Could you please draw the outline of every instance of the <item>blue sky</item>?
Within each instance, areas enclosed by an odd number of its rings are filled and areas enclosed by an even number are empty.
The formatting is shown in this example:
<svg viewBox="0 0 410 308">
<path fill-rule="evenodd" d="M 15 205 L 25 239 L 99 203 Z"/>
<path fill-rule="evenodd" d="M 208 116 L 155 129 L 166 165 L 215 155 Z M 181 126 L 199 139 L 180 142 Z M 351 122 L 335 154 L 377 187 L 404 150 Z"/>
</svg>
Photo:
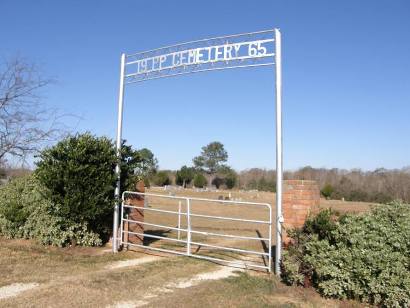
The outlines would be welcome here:
<svg viewBox="0 0 410 308">
<path fill-rule="evenodd" d="M 115 136 L 119 74 L 119 59 L 121 52 L 132 53 L 175 43 L 215 36 L 262 30 L 277 27 L 281 29 L 283 42 L 283 73 L 284 165 L 287 170 L 304 166 L 372 169 L 377 167 L 396 168 L 410 165 L 410 2 L 406 0 L 384 1 L 128 1 L 22 1 L 2 0 L 0 4 L 0 29 L 1 36 L 0 57 L 8 57 L 17 53 L 41 65 L 46 75 L 58 77 L 59 83 L 47 89 L 45 103 L 81 117 L 81 121 L 67 120 L 73 131 L 90 131 L 98 135 Z M 273 67 L 202 73 L 151 81 L 127 87 L 125 96 L 124 137 L 137 148 L 148 147 L 156 154 L 161 168 L 178 168 L 199 154 L 201 146 L 215 140 L 223 142 L 229 154 L 229 163 L 236 169 L 255 167 L 273 168 L 275 163 L 275 141 L 274 76 Z"/>
</svg>

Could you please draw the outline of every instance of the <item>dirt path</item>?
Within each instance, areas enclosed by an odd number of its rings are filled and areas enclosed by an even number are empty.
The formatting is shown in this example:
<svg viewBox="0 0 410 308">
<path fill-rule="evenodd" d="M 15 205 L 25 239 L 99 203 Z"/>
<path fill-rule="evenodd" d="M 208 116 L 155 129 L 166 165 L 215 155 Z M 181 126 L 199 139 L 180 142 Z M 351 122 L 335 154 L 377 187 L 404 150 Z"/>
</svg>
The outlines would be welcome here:
<svg viewBox="0 0 410 308">
<path fill-rule="evenodd" d="M 0 299 L 3 299 L 16 296 L 25 291 L 38 287 L 40 285 L 37 283 L 13 283 L 13 284 L 1 287 L 0 290 Z"/>
<path fill-rule="evenodd" d="M 152 299 L 166 298 L 168 294 L 172 293 L 178 289 L 183 289 L 190 288 L 196 286 L 205 281 L 216 280 L 222 279 L 238 275 L 237 274 L 238 270 L 228 267 L 224 267 L 220 266 L 222 267 L 214 271 L 206 272 L 198 274 L 192 277 L 177 280 L 169 283 L 164 286 L 158 287 L 151 290 L 151 291 L 144 294 L 139 294 L 139 299 L 132 301 L 121 301 L 112 305 L 107 306 L 107 308 L 120 308 L 137 307 L 141 307 L 149 304 Z"/>
</svg>

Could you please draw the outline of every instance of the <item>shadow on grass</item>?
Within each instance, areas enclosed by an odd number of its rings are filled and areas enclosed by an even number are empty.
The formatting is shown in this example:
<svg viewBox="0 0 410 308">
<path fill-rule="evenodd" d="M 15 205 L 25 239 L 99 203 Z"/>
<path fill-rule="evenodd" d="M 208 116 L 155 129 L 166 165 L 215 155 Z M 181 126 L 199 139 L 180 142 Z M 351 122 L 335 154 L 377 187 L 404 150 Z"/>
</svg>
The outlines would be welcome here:
<svg viewBox="0 0 410 308">
<path fill-rule="evenodd" d="M 261 238 L 261 245 L 264 252 L 267 253 L 269 252 L 269 247 L 265 240 L 262 240 L 263 237 L 259 230 L 255 230 L 257 234 L 258 237 Z M 276 245 L 272 245 L 271 248 L 272 260 L 272 264 L 275 264 L 275 253 L 274 253 L 276 249 Z M 265 265 L 266 266 L 268 266 L 268 258 L 270 257 L 264 257 L 262 258 Z"/>
<path fill-rule="evenodd" d="M 151 237 L 150 237 L 146 235 L 151 235 L 158 236 L 167 237 L 168 234 L 171 233 L 171 230 L 146 230 L 144 233 L 143 245 L 146 246 L 148 246 L 153 243 L 158 241 L 162 240 L 162 239 Z"/>
</svg>

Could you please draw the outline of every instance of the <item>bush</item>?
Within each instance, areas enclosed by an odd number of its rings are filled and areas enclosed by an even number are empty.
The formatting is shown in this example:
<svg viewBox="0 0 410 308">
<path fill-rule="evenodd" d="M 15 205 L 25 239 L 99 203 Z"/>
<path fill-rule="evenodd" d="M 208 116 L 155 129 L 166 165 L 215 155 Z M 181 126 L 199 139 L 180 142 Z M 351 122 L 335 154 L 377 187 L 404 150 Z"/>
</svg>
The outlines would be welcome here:
<svg viewBox="0 0 410 308">
<path fill-rule="evenodd" d="M 114 202 L 114 189 L 116 180 L 115 167 L 117 161 L 114 143 L 106 137 L 97 137 L 87 133 L 67 137 L 54 146 L 40 153 L 35 174 L 41 184 L 49 190 L 48 197 L 54 206 L 51 210 L 50 214 L 55 217 L 59 217 L 79 226 L 87 225 L 89 230 L 99 234 L 104 241 L 108 240 L 112 227 L 112 214 Z M 136 177 L 144 177 L 151 173 L 156 166 L 156 161 L 151 152 L 146 149 L 135 151 L 129 146 L 123 144 L 121 162 L 121 192 L 135 185 Z"/>
<path fill-rule="evenodd" d="M 227 188 L 227 189 L 231 189 L 235 187 L 237 179 L 237 178 L 236 174 L 232 174 L 234 173 L 227 175 L 225 178 L 225 184 Z"/>
<path fill-rule="evenodd" d="M 217 176 L 212 180 L 211 184 L 215 186 L 217 190 L 218 189 L 219 189 L 221 185 L 225 184 L 224 183 L 224 179 Z"/>
<path fill-rule="evenodd" d="M 207 184 L 207 180 L 204 175 L 203 175 L 199 173 L 195 175 L 194 180 L 194 186 L 200 188 L 202 188 L 206 186 Z"/>
<path fill-rule="evenodd" d="M 195 169 L 191 167 L 183 166 L 180 170 L 176 172 L 176 184 L 184 187 L 185 188 L 187 184 L 190 184 L 193 179 L 195 175 Z"/>
<path fill-rule="evenodd" d="M 56 145 L 41 152 L 35 173 L 41 184 L 48 188 L 50 192 L 49 197 L 52 203 L 60 206 L 52 209 L 51 215 L 64 218 L 75 223 L 87 223 L 92 231 L 107 237 L 111 230 L 114 188 L 116 179 L 114 171 L 116 160 L 116 154 L 114 146 L 111 140 L 105 137 L 95 137 L 90 134 L 87 133 L 65 138 Z"/>
<path fill-rule="evenodd" d="M 349 214 L 338 217 L 329 211 L 323 212 L 316 216 L 309 219 L 302 230 L 294 230 L 291 234 L 294 241 L 283 255 L 282 264 L 284 281 L 290 284 L 302 284 L 305 279 L 309 279 L 322 295 L 342 299 L 354 299 L 373 304 L 392 307 L 409 307 L 410 300 L 410 206 L 396 202 L 391 204 L 374 207 L 371 212 L 359 215 Z"/>
<path fill-rule="evenodd" d="M 0 188 L 0 234 L 9 237 L 15 237 L 34 238 L 45 244 L 62 246 L 72 243 L 83 245 L 98 245 L 107 240 L 112 228 L 112 213 L 114 201 L 114 189 L 116 178 L 114 170 L 117 161 L 115 147 L 112 141 L 104 137 L 99 138 L 87 133 L 66 138 L 53 147 L 43 151 L 39 157 L 38 167 L 32 176 L 15 179 Z M 156 169 L 156 160 L 151 151 L 144 149 L 137 151 L 132 150 L 131 146 L 123 144 L 121 156 L 121 191 L 134 186 L 137 179 L 144 179 Z"/>
<path fill-rule="evenodd" d="M 223 179 L 223 183 L 226 187 L 227 189 L 231 189 L 235 186 L 237 179 L 237 173 L 231 168 L 227 166 L 223 166 L 225 167 L 221 168 L 220 173 Z"/>
<path fill-rule="evenodd" d="M 332 185 L 328 184 L 327 184 L 320 190 L 321 194 L 324 198 L 329 199 L 334 191 L 334 189 Z"/>
<path fill-rule="evenodd" d="M 168 172 L 164 171 L 158 171 L 154 176 L 153 181 L 155 185 L 160 186 L 170 185 L 171 183 L 170 176 L 169 178 Z"/>
<path fill-rule="evenodd" d="M 33 176 L 26 176 L 26 177 L 15 179 L 11 181 L 6 185 L 0 188 L 0 234 L 9 238 L 30 238 L 35 239 L 44 244 L 49 244 L 59 246 L 64 246 L 74 242 L 83 245 L 92 246 L 102 244 L 98 234 L 89 231 L 86 224 L 73 223 L 61 217 L 53 215 L 53 211 L 58 205 L 54 204 L 47 198 L 48 193 Z"/>
<path fill-rule="evenodd" d="M 18 178 L 11 181 L 5 185 L 0 187 L 0 218 L 2 222 L 0 225 L 0 232 L 7 237 L 13 237 L 21 233 L 21 231 L 30 214 L 30 208 L 37 202 L 41 202 L 42 200 L 37 191 L 37 183 L 30 177 L 24 177 L 22 178 Z"/>
</svg>

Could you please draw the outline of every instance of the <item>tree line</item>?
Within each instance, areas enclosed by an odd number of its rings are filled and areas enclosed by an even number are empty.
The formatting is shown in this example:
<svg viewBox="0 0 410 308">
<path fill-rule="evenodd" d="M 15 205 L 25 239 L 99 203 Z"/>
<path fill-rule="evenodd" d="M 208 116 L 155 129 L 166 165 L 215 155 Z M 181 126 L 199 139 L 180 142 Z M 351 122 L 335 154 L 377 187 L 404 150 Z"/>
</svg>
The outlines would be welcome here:
<svg viewBox="0 0 410 308">
<path fill-rule="evenodd" d="M 200 154 L 192 159 L 193 166 L 189 167 L 185 165 L 178 170 L 174 171 L 170 170 L 162 170 L 153 175 L 152 180 L 153 184 L 161 186 L 173 184 L 185 187 L 194 187 L 201 188 L 212 185 L 219 189 L 222 188 L 232 189 L 236 186 L 237 178 L 237 174 L 234 169 L 227 165 L 228 154 L 223 144 L 217 141 L 214 141 L 205 146 L 203 146 Z"/>
<path fill-rule="evenodd" d="M 334 169 L 314 168 L 308 166 L 300 169 L 294 172 L 287 172 L 285 177 L 289 178 L 300 179 L 315 180 L 319 183 L 323 197 L 334 199 L 344 199 L 348 201 L 361 201 L 383 203 L 389 202 L 393 200 L 401 200 L 406 202 L 410 202 L 410 167 L 389 170 L 383 168 L 379 168 L 372 171 L 364 171 L 360 169 L 355 169 L 349 170 L 333 168 Z"/>
<path fill-rule="evenodd" d="M 360 169 L 353 169 L 349 170 L 334 168 L 330 169 L 322 168 L 315 168 L 309 166 L 293 171 L 284 171 L 284 179 L 290 179 L 313 180 L 317 181 L 323 198 L 339 200 L 384 203 L 390 202 L 394 200 L 401 200 L 406 202 L 410 202 L 410 167 L 389 170 L 389 169 L 380 168 L 370 171 L 364 171 Z M 229 167 L 222 167 L 215 174 L 210 183 L 218 188 L 222 188 L 265 191 L 276 192 L 276 170 L 253 168 L 237 172 Z M 208 184 L 208 180 L 204 177 L 203 183 L 196 183 L 195 179 L 198 174 L 198 168 L 183 166 L 180 170 L 174 171 L 170 170 L 166 171 L 162 171 L 167 180 L 167 185 L 173 184 L 188 187 L 192 186 L 199 187 L 203 187 Z M 157 180 L 156 185 L 162 185 Z"/>
<path fill-rule="evenodd" d="M 295 171 L 284 171 L 284 179 L 314 180 L 318 182 L 321 192 L 323 198 L 351 201 L 358 201 L 384 203 L 396 200 L 402 200 L 406 202 L 410 202 L 410 167 L 390 170 L 381 168 L 370 171 L 364 171 L 360 169 L 352 169 L 350 170 L 334 168 L 330 169 L 306 166 Z M 276 185 L 276 174 L 275 170 L 270 170 L 254 168 L 240 172 L 238 180 L 238 188 L 247 189 L 253 189 L 269 191 L 275 191 Z"/>
</svg>

